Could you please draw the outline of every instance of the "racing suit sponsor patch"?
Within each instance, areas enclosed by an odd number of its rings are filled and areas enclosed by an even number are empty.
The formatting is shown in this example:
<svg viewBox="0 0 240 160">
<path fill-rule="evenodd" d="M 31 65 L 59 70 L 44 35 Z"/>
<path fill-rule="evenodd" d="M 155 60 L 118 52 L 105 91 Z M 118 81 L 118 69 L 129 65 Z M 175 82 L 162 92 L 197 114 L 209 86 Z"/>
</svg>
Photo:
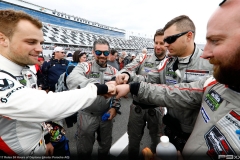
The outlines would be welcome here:
<svg viewBox="0 0 240 160">
<path fill-rule="evenodd" d="M 0 79 L 0 91 L 5 91 L 6 90 L 14 87 L 14 82 L 8 79 Z"/>
<path fill-rule="evenodd" d="M 23 76 L 16 76 L 16 78 L 22 85 L 26 86 L 27 82 L 24 78 Z"/>
<path fill-rule="evenodd" d="M 154 63 L 149 62 L 145 62 L 144 65 L 144 67 L 153 68 L 155 66 Z"/>
<path fill-rule="evenodd" d="M 168 85 L 172 85 L 177 84 L 177 73 L 176 75 L 175 70 L 174 72 L 172 68 L 168 68 L 166 72 L 166 84 Z"/>
<path fill-rule="evenodd" d="M 98 72 L 91 72 L 89 76 L 89 78 L 99 78 L 100 77 L 100 73 Z"/>
<path fill-rule="evenodd" d="M 222 102 L 223 100 L 219 94 L 213 90 L 209 91 L 211 92 L 207 92 L 209 93 L 205 95 L 207 96 L 204 98 L 204 100 L 210 108 L 212 111 L 216 111 Z"/>
<path fill-rule="evenodd" d="M 177 84 L 177 81 L 173 79 L 166 79 L 166 83 L 169 85 L 172 85 Z"/>
<path fill-rule="evenodd" d="M 200 110 L 202 116 L 206 124 L 207 123 L 209 123 L 207 122 L 211 119 L 210 118 L 205 110 L 203 106 L 202 106 Z"/>
<path fill-rule="evenodd" d="M 182 79 L 187 80 L 187 83 L 197 81 L 200 79 L 205 78 L 203 77 L 209 76 L 209 73 L 211 72 L 204 70 L 191 70 L 187 69 L 184 74 L 184 78 Z M 183 82 L 185 83 L 184 80 Z"/>
<path fill-rule="evenodd" d="M 223 129 L 229 136 L 238 148 L 240 151 L 239 135 L 236 134 L 236 130 L 240 130 L 240 113 L 239 115 L 236 111 L 232 110 L 230 112 L 220 119 L 217 123 L 217 125 Z"/>
<path fill-rule="evenodd" d="M 205 153 L 212 159 L 218 159 L 218 155 L 236 155 L 236 153 L 231 146 L 222 132 L 214 125 L 204 136 L 204 138 L 208 147 L 208 151 Z"/>
</svg>

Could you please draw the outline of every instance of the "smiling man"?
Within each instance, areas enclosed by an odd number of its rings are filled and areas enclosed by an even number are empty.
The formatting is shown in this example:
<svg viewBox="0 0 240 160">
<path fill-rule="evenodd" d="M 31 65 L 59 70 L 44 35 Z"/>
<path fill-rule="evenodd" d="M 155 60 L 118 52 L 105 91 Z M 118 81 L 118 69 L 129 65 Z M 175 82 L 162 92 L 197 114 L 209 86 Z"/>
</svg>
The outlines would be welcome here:
<svg viewBox="0 0 240 160">
<path fill-rule="evenodd" d="M 165 78 L 161 82 L 168 85 L 172 85 L 183 82 L 188 83 L 193 82 L 212 75 L 212 66 L 209 62 L 201 57 L 202 51 L 194 42 L 196 32 L 194 23 L 189 17 L 185 15 L 181 15 L 172 19 L 165 25 L 164 30 L 164 41 L 165 47 L 167 47 L 169 52 L 168 54 L 169 58 L 168 63 L 163 73 Z M 177 149 L 178 150 L 182 151 L 185 144 L 193 129 L 196 119 L 199 110 L 183 110 L 168 108 L 167 114 L 163 117 L 163 121 L 166 126 L 165 129 L 165 133 L 169 138 L 170 142 L 174 144 Z"/>
<path fill-rule="evenodd" d="M 116 116 L 120 106 L 119 100 L 117 100 L 113 97 L 108 99 L 103 98 L 102 96 L 98 96 L 96 100 L 93 104 L 88 106 L 88 109 L 80 110 L 78 114 L 77 131 L 77 142 L 76 140 L 77 148 L 78 158 L 83 160 L 87 160 L 91 159 L 91 156 L 95 139 L 96 132 L 98 137 L 97 139 L 99 144 L 98 155 L 99 159 L 103 159 L 105 160 L 109 159 L 108 153 L 110 149 L 112 142 L 112 131 L 113 123 L 112 119 Z M 67 78 L 66 82 L 69 89 L 73 89 L 85 87 L 89 82 L 104 84 L 108 81 L 113 79 L 117 73 L 117 69 L 107 64 L 107 60 L 110 53 L 110 47 L 108 42 L 104 39 L 99 39 L 94 41 L 92 53 L 96 59 L 89 62 L 84 62 L 76 66 Z M 104 117 L 106 112 L 109 114 L 109 118 L 102 121 L 102 116 Z"/>
<path fill-rule="evenodd" d="M 29 69 L 28 65 L 33 65 L 38 63 L 38 57 L 42 50 L 42 44 L 44 40 L 42 29 L 42 23 L 38 20 L 23 12 L 11 10 L 0 10 L 0 92 L 0 155 L 17 156 L 36 156 L 53 155 L 53 149 L 46 136 L 44 140 L 44 122 L 52 120 L 60 120 L 73 114 L 80 109 L 88 106 L 96 100 L 98 94 L 104 94 L 111 90 L 114 91 L 114 87 L 104 85 L 90 84 L 87 87 L 73 91 L 57 93 L 57 94 L 51 92 L 48 94 L 44 91 L 38 89 L 37 82 L 35 74 Z"/>
</svg>

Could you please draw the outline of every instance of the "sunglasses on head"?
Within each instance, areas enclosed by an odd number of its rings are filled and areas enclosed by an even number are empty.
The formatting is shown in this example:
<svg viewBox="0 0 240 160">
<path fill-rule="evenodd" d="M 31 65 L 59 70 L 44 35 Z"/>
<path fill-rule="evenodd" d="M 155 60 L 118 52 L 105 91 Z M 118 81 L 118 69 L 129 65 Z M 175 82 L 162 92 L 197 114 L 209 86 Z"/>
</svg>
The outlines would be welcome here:
<svg viewBox="0 0 240 160">
<path fill-rule="evenodd" d="M 103 51 L 95 50 L 95 54 L 98 56 L 100 56 L 103 52 L 104 56 L 108 56 L 110 52 L 108 51 Z"/>
<path fill-rule="evenodd" d="M 180 37 L 186 34 L 186 33 L 190 32 L 194 33 L 194 31 L 187 31 L 185 32 L 184 32 L 170 36 L 164 39 L 163 41 L 169 44 L 173 43 Z"/>
</svg>

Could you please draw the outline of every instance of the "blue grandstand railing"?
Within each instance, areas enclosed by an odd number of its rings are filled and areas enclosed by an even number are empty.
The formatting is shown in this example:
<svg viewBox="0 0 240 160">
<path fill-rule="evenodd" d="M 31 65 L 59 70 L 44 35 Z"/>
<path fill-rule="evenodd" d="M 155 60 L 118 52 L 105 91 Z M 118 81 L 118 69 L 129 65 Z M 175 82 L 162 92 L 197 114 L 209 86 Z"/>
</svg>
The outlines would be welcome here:
<svg viewBox="0 0 240 160">
<path fill-rule="evenodd" d="M 96 27 L 85 24 L 78 22 L 73 21 L 51 15 L 38 11 L 11 4 L 6 2 L 0 1 L 0 10 L 5 9 L 21 10 L 35 17 L 44 22 L 49 23 L 60 26 L 72 28 L 78 29 L 94 33 L 107 35 L 110 36 L 125 38 L 125 34 L 120 32 L 114 31 L 109 30 Z"/>
</svg>

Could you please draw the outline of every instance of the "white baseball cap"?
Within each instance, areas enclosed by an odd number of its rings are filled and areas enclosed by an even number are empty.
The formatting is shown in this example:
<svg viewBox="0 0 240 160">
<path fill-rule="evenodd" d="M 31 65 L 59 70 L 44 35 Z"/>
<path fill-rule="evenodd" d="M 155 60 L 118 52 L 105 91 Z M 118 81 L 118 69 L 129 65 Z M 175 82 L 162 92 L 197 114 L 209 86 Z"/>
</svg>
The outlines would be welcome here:
<svg viewBox="0 0 240 160">
<path fill-rule="evenodd" d="M 55 47 L 54 50 L 54 52 L 65 52 L 63 48 L 61 47 Z"/>
</svg>

